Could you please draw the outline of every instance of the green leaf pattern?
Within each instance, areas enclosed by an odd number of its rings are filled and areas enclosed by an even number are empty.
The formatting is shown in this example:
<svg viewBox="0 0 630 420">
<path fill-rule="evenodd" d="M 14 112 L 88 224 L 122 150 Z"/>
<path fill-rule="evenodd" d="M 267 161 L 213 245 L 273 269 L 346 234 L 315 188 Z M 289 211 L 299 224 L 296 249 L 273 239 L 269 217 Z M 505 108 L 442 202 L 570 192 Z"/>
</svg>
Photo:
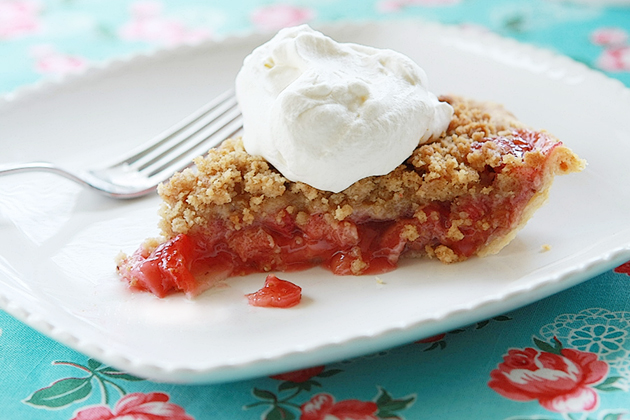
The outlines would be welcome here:
<svg viewBox="0 0 630 420">
<path fill-rule="evenodd" d="M 120 371 L 105 365 L 94 359 L 89 359 L 85 366 L 73 362 L 59 361 L 53 362 L 53 365 L 63 365 L 70 366 L 85 372 L 88 376 L 80 377 L 74 377 L 64 378 L 56 381 L 49 386 L 39 389 L 23 402 L 38 408 L 56 409 L 65 407 L 82 401 L 88 398 L 92 393 L 94 388 L 93 382 L 97 383 L 102 391 L 102 400 L 103 404 L 109 404 L 109 395 L 108 386 L 115 388 L 121 396 L 127 395 L 125 389 L 115 381 L 142 381 L 143 379 Z"/>
<path fill-rule="evenodd" d="M 398 412 L 406 409 L 414 403 L 416 398 L 415 396 L 399 399 L 395 399 L 384 389 L 380 387 L 380 393 L 377 398 L 376 403 L 379 409 L 377 413 L 377 417 L 384 419 L 400 419 Z"/>
<path fill-rule="evenodd" d="M 25 402 L 32 405 L 37 406 L 51 408 L 59 408 L 83 400 L 89 396 L 92 391 L 91 378 L 86 376 L 85 378 L 66 378 L 55 382 L 48 387 L 43 388 L 37 391 Z"/>
</svg>

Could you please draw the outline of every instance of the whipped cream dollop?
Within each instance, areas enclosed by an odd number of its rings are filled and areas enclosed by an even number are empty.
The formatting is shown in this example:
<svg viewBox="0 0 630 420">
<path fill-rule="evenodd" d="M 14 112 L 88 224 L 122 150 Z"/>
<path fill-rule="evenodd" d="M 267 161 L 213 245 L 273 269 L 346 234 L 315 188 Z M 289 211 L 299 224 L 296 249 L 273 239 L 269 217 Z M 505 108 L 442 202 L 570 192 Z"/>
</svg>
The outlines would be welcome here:
<svg viewBox="0 0 630 420">
<path fill-rule="evenodd" d="M 435 95 L 427 90 L 427 77 L 424 71 L 408 57 L 395 51 L 347 43 L 339 43 L 305 25 L 282 30 L 268 42 L 255 49 L 246 59 L 236 79 L 236 92 L 244 123 L 244 147 L 249 154 L 262 156 L 291 181 L 301 181 L 323 191 L 340 192 L 362 178 L 389 173 L 408 158 L 419 144 L 439 135 L 448 127 L 453 111 L 451 105 L 439 101 Z"/>
</svg>

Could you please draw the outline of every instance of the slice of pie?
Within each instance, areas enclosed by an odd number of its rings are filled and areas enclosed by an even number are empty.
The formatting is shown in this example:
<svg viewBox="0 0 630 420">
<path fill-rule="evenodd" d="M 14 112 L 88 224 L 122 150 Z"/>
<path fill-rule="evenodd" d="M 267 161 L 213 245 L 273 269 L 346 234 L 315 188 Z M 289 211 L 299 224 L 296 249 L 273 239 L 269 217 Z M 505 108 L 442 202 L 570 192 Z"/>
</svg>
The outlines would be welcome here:
<svg viewBox="0 0 630 420">
<path fill-rule="evenodd" d="M 453 105 L 454 113 L 447 131 L 427 144 L 419 146 L 405 162 L 387 175 L 364 178 L 340 193 L 321 191 L 300 182 L 290 182 L 262 158 L 246 154 L 240 139 L 227 140 L 222 146 L 195 160 L 196 166 L 175 175 L 158 190 L 164 201 L 160 210 L 162 238 L 147 240 L 132 256 L 119 256 L 118 272 L 132 287 L 149 291 L 161 297 L 178 290 L 194 296 L 218 280 L 258 272 L 300 270 L 319 265 L 338 275 L 356 275 L 381 273 L 395 269 L 399 258 L 426 256 L 448 263 L 496 253 L 509 243 L 546 198 L 555 175 L 581 171 L 586 163 L 550 134 L 529 129 L 503 108 L 495 104 L 451 96 L 439 98 Z"/>
</svg>

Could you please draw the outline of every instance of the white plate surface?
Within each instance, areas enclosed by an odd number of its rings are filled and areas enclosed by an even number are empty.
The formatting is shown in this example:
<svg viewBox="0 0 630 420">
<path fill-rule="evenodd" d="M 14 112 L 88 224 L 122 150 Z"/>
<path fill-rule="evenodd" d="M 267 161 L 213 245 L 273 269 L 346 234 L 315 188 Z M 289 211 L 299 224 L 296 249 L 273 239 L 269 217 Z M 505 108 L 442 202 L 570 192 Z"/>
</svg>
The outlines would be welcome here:
<svg viewBox="0 0 630 420">
<path fill-rule="evenodd" d="M 427 70 L 433 92 L 454 93 L 503 103 L 527 124 L 553 132 L 590 163 L 584 172 L 557 179 L 549 201 L 501 254 L 448 266 L 432 260 L 406 260 L 398 270 L 378 277 L 337 277 L 317 268 L 283 276 L 303 287 L 304 299 L 299 306 L 286 310 L 249 307 L 243 295 L 261 287 L 264 275 L 236 278 L 192 301 L 178 295 L 161 300 L 147 293 L 131 293 L 114 273 L 114 257 L 119 251 L 132 252 L 145 237 L 157 235 L 157 196 L 126 202 L 111 201 L 50 174 L 24 174 L 0 178 L 0 307 L 58 341 L 133 374 L 163 381 L 198 383 L 227 381 L 286 371 L 370 352 L 435 334 L 512 309 L 565 289 L 630 258 L 630 172 L 626 166 L 630 145 L 630 89 L 569 59 L 488 34 L 414 21 L 332 26 L 325 31 L 339 40 L 392 48 L 407 54 Z M 80 168 L 96 167 L 162 130 L 232 85 L 243 58 L 269 35 L 254 35 L 217 43 L 203 43 L 121 60 L 64 80 L 24 89 L 0 100 L 0 163 L 24 160 L 48 160 Z M 547 243 L 552 250 L 541 252 Z"/>
</svg>

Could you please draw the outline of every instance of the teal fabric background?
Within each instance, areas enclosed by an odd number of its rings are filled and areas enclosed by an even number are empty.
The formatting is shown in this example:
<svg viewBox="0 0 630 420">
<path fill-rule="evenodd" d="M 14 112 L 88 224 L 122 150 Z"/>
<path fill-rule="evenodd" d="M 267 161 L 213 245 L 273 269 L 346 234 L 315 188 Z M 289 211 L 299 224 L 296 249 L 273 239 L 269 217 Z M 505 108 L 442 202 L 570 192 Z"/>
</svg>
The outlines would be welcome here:
<svg viewBox="0 0 630 420">
<path fill-rule="evenodd" d="M 124 374 L 50 340 L 0 311 L 0 419 L 115 419 L 216 419 L 440 419 L 618 420 L 630 419 L 630 269 L 622 267 L 544 300 L 492 319 L 390 350 L 278 377 L 267 377 L 220 385 L 190 386 L 154 383 Z M 314 25 L 333 21 L 414 18 L 451 24 L 475 26 L 567 55 L 630 86 L 630 7 L 608 7 L 549 0 L 321 0 L 317 1 L 219 0 L 138 1 L 124 0 L 0 0 L 0 93 L 8 94 L 21 87 L 126 55 L 187 42 L 308 22 Z M 575 404 L 562 409 L 537 397 L 524 401 L 500 393 L 487 384 L 509 351 L 531 348 L 538 354 L 535 364 L 553 359 L 555 372 L 566 372 L 581 384 L 567 400 Z M 575 371 L 566 370 L 568 349 L 591 355 L 588 362 L 581 358 Z M 548 398 L 565 395 L 547 388 Z M 595 395 L 596 401 L 589 406 L 586 397 Z M 537 378 L 541 390 L 546 382 Z"/>
<path fill-rule="evenodd" d="M 137 2 L 126 0 L 57 0 L 18 2 L 3 0 L 3 3 L 33 3 L 38 28 L 0 37 L 0 92 L 8 92 L 22 85 L 35 82 L 47 73 L 36 70 L 36 46 L 53 46 L 59 54 L 80 57 L 90 63 L 99 63 L 112 58 L 148 50 L 170 43 L 167 37 L 121 38 L 120 29 L 132 20 L 134 4 L 154 4 L 155 21 L 161 21 L 164 28 L 180 25 L 191 31 L 202 29 L 211 37 L 218 38 L 261 28 L 272 29 L 281 27 L 284 22 L 292 24 L 302 20 L 314 24 L 342 20 L 364 20 L 393 19 L 411 16 L 451 24 L 469 24 L 480 25 L 500 34 L 562 53 L 595 68 L 604 48 L 590 41 L 595 30 L 603 28 L 628 28 L 628 7 L 603 7 L 551 0 L 395 0 L 297 1 L 278 2 L 259 0 L 236 0 L 228 2 L 219 0 L 196 0 Z M 278 9 L 279 17 L 259 18 L 256 22 L 256 14 L 282 4 L 289 9 Z M 628 84 L 630 80 L 626 56 L 626 69 L 608 73 Z M 303 20 L 289 17 L 293 10 L 305 11 Z"/>
</svg>

